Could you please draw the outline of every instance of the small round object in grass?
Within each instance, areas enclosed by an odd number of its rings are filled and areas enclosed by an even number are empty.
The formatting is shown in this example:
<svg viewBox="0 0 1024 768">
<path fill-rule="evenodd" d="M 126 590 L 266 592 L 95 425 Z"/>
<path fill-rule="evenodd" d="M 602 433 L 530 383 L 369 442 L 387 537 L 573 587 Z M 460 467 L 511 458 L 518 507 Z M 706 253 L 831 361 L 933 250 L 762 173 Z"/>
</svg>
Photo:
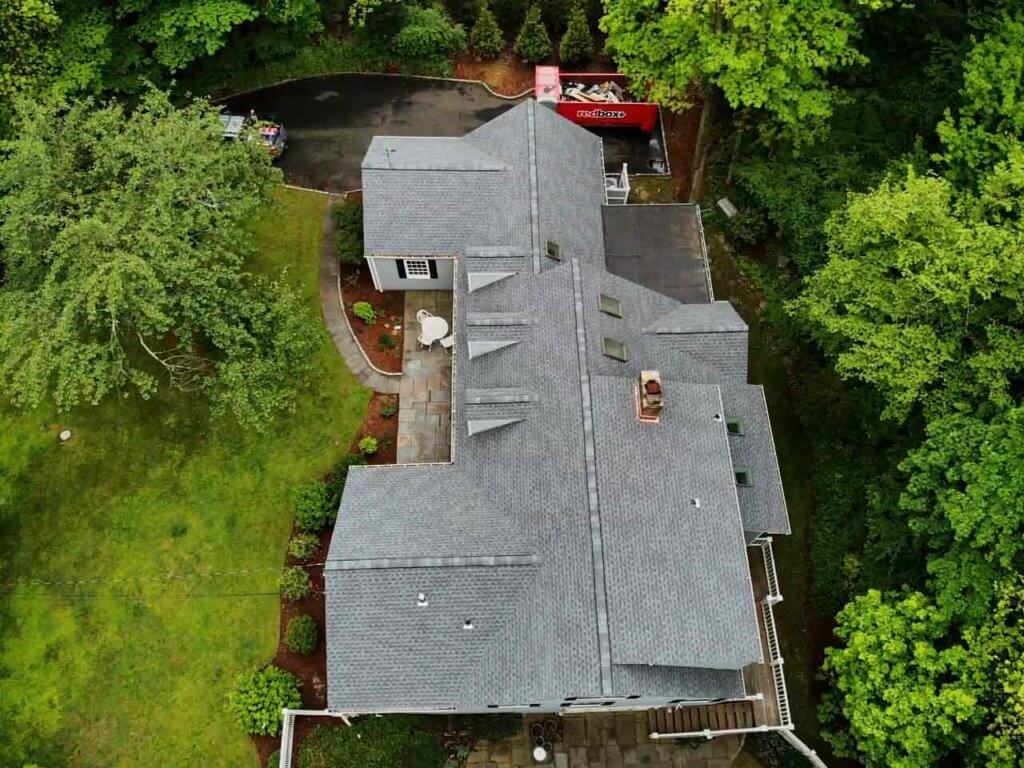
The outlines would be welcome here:
<svg viewBox="0 0 1024 768">
<path fill-rule="evenodd" d="M 72 430 L 67 429 L 60 431 L 59 437 L 62 443 L 68 442 L 72 437 Z"/>
</svg>

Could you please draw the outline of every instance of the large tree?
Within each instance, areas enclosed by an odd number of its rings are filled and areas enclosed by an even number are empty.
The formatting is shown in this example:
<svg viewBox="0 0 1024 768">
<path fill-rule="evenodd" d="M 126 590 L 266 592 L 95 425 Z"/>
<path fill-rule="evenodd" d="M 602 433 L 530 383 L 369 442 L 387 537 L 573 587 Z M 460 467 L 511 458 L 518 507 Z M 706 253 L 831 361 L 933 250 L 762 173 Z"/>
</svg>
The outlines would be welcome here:
<svg viewBox="0 0 1024 768">
<path fill-rule="evenodd" d="M 828 226 L 829 257 L 826 265 L 806 281 L 803 293 L 791 306 L 835 358 L 837 371 L 845 377 L 861 379 L 877 387 L 886 399 L 885 416 L 903 420 L 918 403 L 933 417 L 970 403 L 988 400 L 1007 408 L 1024 371 L 1024 238 L 1018 225 L 1021 203 L 1019 192 L 1024 186 L 1024 151 L 1014 153 L 984 185 L 981 196 L 957 200 L 950 182 L 913 172 L 888 179 L 869 193 L 851 195 L 847 206 Z"/>
<path fill-rule="evenodd" d="M 16 117 L 16 133 L 0 166 L 0 248 L 6 271 L 0 290 L 0 389 L 16 404 L 32 405 L 51 400 L 61 409 L 131 392 L 148 398 L 160 384 L 207 393 L 217 410 L 233 413 L 241 422 L 259 427 L 293 402 L 296 377 L 301 376 L 315 340 L 315 327 L 285 286 L 245 271 L 252 248 L 245 224 L 265 207 L 280 177 L 260 141 L 223 142 L 215 111 L 202 101 L 176 109 L 162 92 L 148 91 L 130 114 L 118 103 L 21 101 Z"/>
<path fill-rule="evenodd" d="M 945 166 L 948 178 L 960 186 L 974 185 L 997 164 L 1003 161 L 1016 145 L 1024 139 L 1024 16 L 1001 17 L 992 24 L 991 31 L 972 48 L 964 61 L 962 90 L 958 107 L 954 110 L 947 110 L 945 118 L 936 129 L 944 147 L 938 160 Z"/>
<path fill-rule="evenodd" d="M 968 728 L 979 723 L 983 715 L 974 687 L 961 679 L 969 662 L 967 650 L 949 640 L 949 621 L 923 594 L 884 595 L 874 589 L 850 602 L 838 615 L 836 633 L 842 645 L 827 650 L 823 669 L 831 686 L 821 709 L 827 737 L 840 756 L 860 757 L 869 768 L 934 768 L 944 757 L 969 741 Z"/>
<path fill-rule="evenodd" d="M 607 34 L 607 45 L 621 71 L 631 76 L 636 87 L 648 86 L 650 97 L 672 108 L 686 107 L 691 86 L 717 86 L 733 108 L 763 110 L 794 137 L 806 133 L 831 114 L 834 92 L 826 77 L 832 70 L 866 61 L 854 46 L 860 30 L 859 15 L 889 6 L 890 0 L 766 0 L 757 3 L 708 0 L 609 0 L 600 26 Z"/>
<path fill-rule="evenodd" d="M 53 65 L 51 39 L 60 26 L 60 20 L 52 3 L 47 0 L 4 0 L 0 5 L 0 120 L 14 96 L 32 89 L 38 80 L 48 73 Z"/>
<path fill-rule="evenodd" d="M 987 421 L 965 414 L 954 415 L 929 423 L 927 439 L 906 458 L 899 468 L 908 475 L 907 486 L 899 501 L 900 510 L 907 516 L 909 526 L 930 553 L 928 564 L 939 603 L 948 614 L 977 624 L 990 610 L 997 582 L 1024 568 L 1024 408 L 1016 408 Z"/>
</svg>

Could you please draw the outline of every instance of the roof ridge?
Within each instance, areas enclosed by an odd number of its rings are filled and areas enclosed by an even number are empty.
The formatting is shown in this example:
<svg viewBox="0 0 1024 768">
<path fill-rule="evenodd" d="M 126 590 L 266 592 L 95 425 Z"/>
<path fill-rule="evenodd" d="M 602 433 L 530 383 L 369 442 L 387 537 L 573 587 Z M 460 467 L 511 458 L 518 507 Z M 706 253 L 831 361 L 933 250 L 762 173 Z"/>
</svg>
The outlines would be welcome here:
<svg viewBox="0 0 1024 768">
<path fill-rule="evenodd" d="M 540 555 L 533 554 L 529 555 L 485 555 L 444 557 L 341 559 L 325 561 L 324 570 L 329 571 L 405 568 L 451 567 L 496 567 L 529 566 L 539 564 L 541 560 Z"/>
</svg>

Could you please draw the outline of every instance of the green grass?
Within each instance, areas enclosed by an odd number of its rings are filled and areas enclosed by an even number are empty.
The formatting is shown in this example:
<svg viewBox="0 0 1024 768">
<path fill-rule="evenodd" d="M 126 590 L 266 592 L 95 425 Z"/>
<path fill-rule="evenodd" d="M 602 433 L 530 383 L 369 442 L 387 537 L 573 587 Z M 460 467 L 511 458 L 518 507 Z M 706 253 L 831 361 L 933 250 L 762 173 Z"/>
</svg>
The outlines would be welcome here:
<svg viewBox="0 0 1024 768">
<path fill-rule="evenodd" d="M 203 403 L 189 396 L 164 394 L 148 402 L 113 401 L 65 414 L 0 408 L 0 580 L 127 579 L 79 585 L 19 585 L 13 594 L 5 587 L 0 607 L 0 766 L 18 766 L 29 759 L 44 766 L 138 766 L 142 768 L 254 766 L 256 753 L 225 710 L 225 698 L 236 675 L 269 661 L 277 645 L 278 611 L 274 571 L 282 565 L 290 528 L 289 489 L 326 471 L 334 458 L 349 448 L 369 398 L 340 361 L 324 329 L 315 369 L 304 386 L 297 412 L 284 418 L 266 435 L 248 434 L 231 423 L 210 423 Z M 310 313 L 319 318 L 317 274 L 325 197 L 286 190 L 253 228 L 259 247 L 258 269 L 276 272 L 287 266 L 288 279 L 307 300 Z M 171 581 L 131 581 L 137 579 L 256 568 L 265 572 Z M 62 427 L 74 430 L 73 440 L 61 446 L 56 435 Z"/>
</svg>

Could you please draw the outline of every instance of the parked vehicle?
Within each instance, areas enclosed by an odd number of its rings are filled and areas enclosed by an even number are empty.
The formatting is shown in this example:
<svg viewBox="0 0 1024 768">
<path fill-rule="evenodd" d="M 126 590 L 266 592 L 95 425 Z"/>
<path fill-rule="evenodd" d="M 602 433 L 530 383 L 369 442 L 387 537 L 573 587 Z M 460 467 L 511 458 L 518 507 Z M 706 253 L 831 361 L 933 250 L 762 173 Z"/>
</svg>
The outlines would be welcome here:
<svg viewBox="0 0 1024 768">
<path fill-rule="evenodd" d="M 236 140 L 244 136 L 251 140 L 259 140 L 267 146 L 272 158 L 280 157 L 286 148 L 287 133 L 283 125 L 271 120 L 262 120 L 257 117 L 254 111 L 250 111 L 248 116 L 235 115 L 228 113 L 223 113 L 219 115 L 223 128 L 223 136 L 225 140 Z"/>
</svg>

